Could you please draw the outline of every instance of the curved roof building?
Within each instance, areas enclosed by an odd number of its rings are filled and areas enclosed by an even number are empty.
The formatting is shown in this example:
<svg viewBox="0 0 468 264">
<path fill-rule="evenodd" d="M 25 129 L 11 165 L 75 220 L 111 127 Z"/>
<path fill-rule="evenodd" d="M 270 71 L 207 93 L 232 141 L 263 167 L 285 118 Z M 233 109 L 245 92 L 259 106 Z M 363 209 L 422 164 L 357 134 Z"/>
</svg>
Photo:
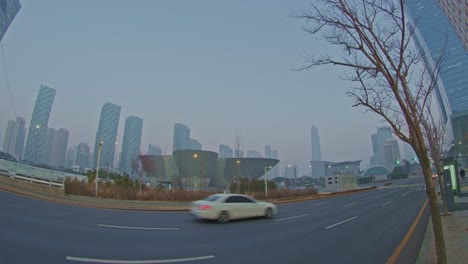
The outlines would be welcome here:
<svg viewBox="0 0 468 264">
<path fill-rule="evenodd" d="M 173 156 L 165 155 L 143 155 L 139 156 L 144 171 L 147 179 L 151 185 L 155 186 L 162 184 L 168 188 L 201 189 L 213 188 L 217 189 L 226 188 L 231 182 L 237 178 L 260 178 L 265 172 L 265 168 L 274 167 L 280 160 L 267 158 L 218 158 L 218 153 L 210 151 L 196 150 L 179 150 L 173 152 Z"/>
<path fill-rule="evenodd" d="M 388 175 L 392 172 L 391 171 L 388 167 L 380 165 L 376 165 L 368 168 L 360 175 L 363 177 L 367 177 L 372 176 L 376 178 L 374 179 L 378 181 L 381 180 L 386 180 L 388 179 Z"/>
</svg>

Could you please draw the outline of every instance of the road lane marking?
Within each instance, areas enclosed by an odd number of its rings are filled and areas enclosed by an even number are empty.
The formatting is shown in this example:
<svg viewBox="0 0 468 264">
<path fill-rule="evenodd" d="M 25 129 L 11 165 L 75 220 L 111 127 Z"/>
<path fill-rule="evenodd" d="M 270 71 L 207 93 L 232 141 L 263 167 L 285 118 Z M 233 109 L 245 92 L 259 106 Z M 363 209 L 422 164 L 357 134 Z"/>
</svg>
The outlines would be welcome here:
<svg viewBox="0 0 468 264">
<path fill-rule="evenodd" d="M 404 197 L 405 196 L 411 192 L 413 191 L 413 189 L 401 195 L 400 197 Z"/>
<path fill-rule="evenodd" d="M 179 230 L 179 228 L 164 228 L 146 227 L 136 227 L 124 226 L 108 225 L 102 224 L 98 224 L 98 226 L 103 227 L 115 228 L 124 229 L 128 229 L 145 230 Z"/>
<path fill-rule="evenodd" d="M 355 219 L 358 217 L 356 216 L 348 219 L 335 224 L 325 227 L 325 229 L 329 229 L 342 224 Z"/>
<path fill-rule="evenodd" d="M 388 201 L 390 202 L 387 202 L 381 205 L 381 206 L 385 206 L 391 203 L 392 203 L 392 201 Z"/>
<path fill-rule="evenodd" d="M 355 203 L 348 204 L 343 206 L 346 207 L 351 206 L 359 203 L 357 202 L 353 202 Z"/>
<path fill-rule="evenodd" d="M 421 187 L 416 190 L 419 191 L 420 191 L 424 188 Z"/>
<path fill-rule="evenodd" d="M 327 204 L 331 202 L 321 202 L 323 203 L 319 203 L 311 204 L 313 206 L 318 205 Z"/>
<path fill-rule="evenodd" d="M 390 194 L 394 192 L 399 191 L 398 189 L 393 191 L 377 196 L 375 197 L 378 198 L 379 198 Z"/>
<path fill-rule="evenodd" d="M 105 263 L 128 264 L 151 264 L 174 263 L 183 262 L 194 261 L 203 260 L 215 258 L 215 256 L 211 255 L 207 255 L 209 256 L 194 257 L 188 258 L 171 259 L 153 260 L 121 260 L 99 259 L 88 258 L 74 257 L 68 256 L 67 255 L 66 260 L 72 261 L 94 263 Z"/>
<path fill-rule="evenodd" d="M 303 217 L 310 215 L 311 214 L 304 214 L 302 215 L 301 215 L 289 217 L 277 219 L 274 221 L 280 221 L 292 219 L 296 218 Z"/>
</svg>

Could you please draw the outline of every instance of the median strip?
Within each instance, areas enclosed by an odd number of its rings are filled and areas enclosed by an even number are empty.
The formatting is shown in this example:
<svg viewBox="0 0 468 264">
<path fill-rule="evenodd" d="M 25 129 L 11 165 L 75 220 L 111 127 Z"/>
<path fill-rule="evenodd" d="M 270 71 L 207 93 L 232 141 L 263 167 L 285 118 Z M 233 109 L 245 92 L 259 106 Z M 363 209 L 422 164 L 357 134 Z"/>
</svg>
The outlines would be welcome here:
<svg viewBox="0 0 468 264">
<path fill-rule="evenodd" d="M 356 216 L 353 217 L 348 219 L 332 225 L 325 227 L 325 229 L 329 229 L 342 224 L 355 219 L 358 217 Z"/>
<path fill-rule="evenodd" d="M 216 257 L 212 255 L 208 256 L 195 257 L 187 258 L 169 259 L 155 260 L 122 260 L 100 259 L 86 258 L 66 256 L 66 260 L 71 261 L 83 262 L 94 263 L 105 263 L 128 264 L 150 264 L 173 263 L 195 261 L 201 260 L 212 259 Z"/>
<path fill-rule="evenodd" d="M 125 229 L 129 229 L 146 230 L 179 230 L 179 228 L 165 228 L 147 227 L 136 227 L 124 226 L 108 225 L 102 224 L 98 224 L 98 226 L 103 227 L 114 228 Z"/>
</svg>

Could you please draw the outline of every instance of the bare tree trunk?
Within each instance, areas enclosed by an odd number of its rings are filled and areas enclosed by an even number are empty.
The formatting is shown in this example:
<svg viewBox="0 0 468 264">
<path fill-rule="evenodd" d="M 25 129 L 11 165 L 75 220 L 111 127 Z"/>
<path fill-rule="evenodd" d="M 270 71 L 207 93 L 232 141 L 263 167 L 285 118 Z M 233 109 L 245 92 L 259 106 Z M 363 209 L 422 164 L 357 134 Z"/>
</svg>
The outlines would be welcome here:
<svg viewBox="0 0 468 264">
<path fill-rule="evenodd" d="M 426 191 L 429 201 L 431 217 L 433 225 L 433 231 L 436 242 L 435 242 L 438 260 L 437 264 L 438 263 L 443 264 L 447 264 L 447 257 L 446 252 L 445 241 L 443 233 L 442 224 L 439 207 L 435 190 L 432 183 L 432 172 L 430 168 L 430 164 L 428 160 L 424 160 L 422 166 L 425 183 L 426 187 Z"/>
</svg>

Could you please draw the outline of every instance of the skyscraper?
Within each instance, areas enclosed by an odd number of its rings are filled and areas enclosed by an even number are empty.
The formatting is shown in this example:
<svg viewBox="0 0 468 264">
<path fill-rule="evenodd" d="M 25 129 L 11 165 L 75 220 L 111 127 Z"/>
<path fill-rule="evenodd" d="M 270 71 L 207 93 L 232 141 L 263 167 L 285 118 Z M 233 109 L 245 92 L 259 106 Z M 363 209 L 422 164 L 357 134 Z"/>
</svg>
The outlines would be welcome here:
<svg viewBox="0 0 468 264">
<path fill-rule="evenodd" d="M 41 158 L 41 164 L 45 164 L 55 168 L 66 167 L 66 158 L 68 142 L 69 133 L 67 129 L 62 128 L 58 129 L 51 128 L 47 128 L 45 132 L 43 143 L 43 154 Z"/>
<path fill-rule="evenodd" d="M 148 150 L 148 155 L 162 155 L 162 149 L 158 146 L 150 144 L 149 143 Z"/>
<path fill-rule="evenodd" d="M 311 161 L 320 161 L 322 160 L 321 153 L 321 149 L 319 135 L 318 128 L 317 128 L 314 126 L 312 126 L 311 131 L 311 146 L 312 152 Z"/>
<path fill-rule="evenodd" d="M 10 120 L 8 121 L 3 148 L 3 151 L 12 155 L 18 160 L 22 159 L 23 150 L 26 131 L 25 130 L 25 120 L 21 117 L 16 117 L 16 121 Z"/>
<path fill-rule="evenodd" d="M 465 48 L 468 53 L 468 1 L 458 1 L 458 3 L 450 0 L 438 0 L 439 4 L 449 19 Z"/>
<path fill-rule="evenodd" d="M 229 146 L 224 144 L 220 144 L 219 147 L 219 157 L 222 158 L 232 158 L 233 156 L 233 149 Z"/>
<path fill-rule="evenodd" d="M 95 169 L 97 166 L 97 160 L 99 145 L 100 142 L 103 142 L 100 159 L 100 167 L 113 167 L 117 132 L 119 121 L 120 116 L 121 106 L 107 102 L 102 106 L 99 122 L 98 129 L 96 135 L 95 145 L 94 149 L 93 166 Z"/>
<path fill-rule="evenodd" d="M 192 150 L 202 150 L 202 145 L 198 140 L 190 138 L 190 147 L 188 147 Z"/>
<path fill-rule="evenodd" d="M 385 157 L 385 165 L 390 168 L 392 168 L 400 164 L 401 164 L 401 158 L 398 141 L 394 138 L 390 138 L 385 141 L 383 147 L 384 147 Z"/>
<path fill-rule="evenodd" d="M 47 130 L 50 114 L 53 102 L 55 97 L 56 91 L 55 89 L 42 85 L 41 85 L 35 104 L 31 119 L 27 138 L 25 151 L 24 156 L 24 160 L 37 164 L 41 162 L 42 158 L 43 139 Z"/>
<path fill-rule="evenodd" d="M 266 145 L 265 148 L 265 158 L 278 159 L 279 159 L 279 155 L 278 150 L 274 149 L 269 145 Z M 268 178 L 272 179 L 280 176 L 280 172 L 279 165 L 277 165 L 271 169 L 268 173 Z"/>
<path fill-rule="evenodd" d="M 77 146 L 76 147 L 76 159 L 74 163 L 74 164 L 79 166 L 79 168 L 80 172 L 84 172 L 87 167 L 88 169 L 88 162 L 90 153 L 90 149 L 87 143 L 81 143 Z"/>
<path fill-rule="evenodd" d="M 134 171 L 132 169 L 132 162 L 137 161 L 140 154 L 141 137 L 142 135 L 143 119 L 135 116 L 129 116 L 126 120 L 123 140 L 121 157 L 120 164 L 120 172 L 133 176 Z"/>
<path fill-rule="evenodd" d="M 174 126 L 173 139 L 173 151 L 190 149 L 190 130 L 188 126 L 180 123 L 176 123 Z"/>
<path fill-rule="evenodd" d="M 0 41 L 2 40 L 11 23 L 21 8 L 21 4 L 20 4 L 19 0 L 0 0 Z"/>
<path fill-rule="evenodd" d="M 389 139 L 392 139 L 392 132 L 390 127 L 387 127 L 383 126 L 385 127 L 378 127 L 377 129 L 377 133 L 371 135 L 372 144 L 373 150 L 373 157 L 371 160 L 371 165 L 387 165 L 387 160 L 384 147 L 385 142 Z"/>
<path fill-rule="evenodd" d="M 452 120 L 454 114 L 458 118 L 465 118 L 468 114 L 468 78 L 465 77 L 468 70 L 468 54 L 464 49 L 462 43 L 455 32 L 447 17 L 435 0 L 416 0 L 404 2 L 411 17 L 416 23 L 416 32 L 413 39 L 417 47 L 423 55 L 425 66 L 429 69 L 433 69 L 435 64 L 443 50 L 445 50 L 440 78 L 434 91 L 439 108 L 441 117 L 444 122 L 446 129 L 446 138 L 449 142 L 453 139 L 457 141 L 463 139 L 468 133 L 464 127 L 460 128 L 452 127 L 453 123 L 458 124 L 458 122 Z M 453 131 L 460 131 L 456 136 Z M 458 135 L 459 138 L 453 138 Z"/>
</svg>

